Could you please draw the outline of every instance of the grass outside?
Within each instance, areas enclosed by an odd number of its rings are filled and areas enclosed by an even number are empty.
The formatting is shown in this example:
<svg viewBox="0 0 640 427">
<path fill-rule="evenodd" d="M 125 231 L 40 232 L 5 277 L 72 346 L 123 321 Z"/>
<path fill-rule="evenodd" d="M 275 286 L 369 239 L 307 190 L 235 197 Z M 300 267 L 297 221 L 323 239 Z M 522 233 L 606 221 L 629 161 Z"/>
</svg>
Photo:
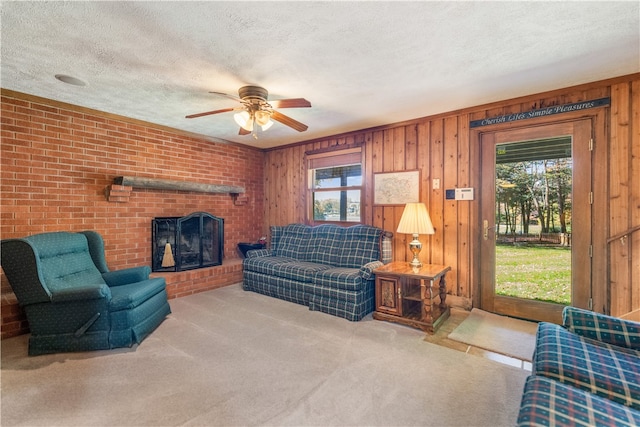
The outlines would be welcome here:
<svg viewBox="0 0 640 427">
<path fill-rule="evenodd" d="M 496 282 L 495 291 L 497 295 L 508 296 L 569 305 L 571 301 L 571 249 L 567 247 L 531 246 L 524 245 L 518 246 L 497 244 L 496 249 Z"/>
</svg>

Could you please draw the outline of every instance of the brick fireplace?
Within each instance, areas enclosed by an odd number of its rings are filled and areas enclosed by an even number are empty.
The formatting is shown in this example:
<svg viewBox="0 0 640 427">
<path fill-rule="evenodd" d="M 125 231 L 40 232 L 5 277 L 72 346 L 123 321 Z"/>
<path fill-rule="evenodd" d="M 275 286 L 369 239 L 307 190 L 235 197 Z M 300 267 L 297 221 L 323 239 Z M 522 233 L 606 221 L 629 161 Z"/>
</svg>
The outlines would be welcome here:
<svg viewBox="0 0 640 427">
<path fill-rule="evenodd" d="M 113 270 L 152 264 L 151 237 L 151 221 L 159 215 L 179 217 L 194 212 L 207 212 L 224 219 L 224 252 L 222 265 L 175 272 L 153 272 L 152 277 L 166 277 L 169 299 L 181 297 L 241 282 L 242 278 L 242 261 L 237 250 L 237 242 L 252 241 L 264 234 L 263 221 L 264 183 L 263 179 L 264 155 L 259 148 L 223 143 L 143 122 L 2 89 L 3 131 L 0 143 L 2 168 L 0 174 L 3 185 L 0 200 L 3 208 L 0 232 L 2 238 L 18 238 L 41 232 L 95 230 L 103 236 L 108 267 Z M 243 187 L 246 192 L 236 197 L 227 193 L 208 193 L 185 190 L 171 190 L 132 188 L 123 200 L 105 197 L 105 189 L 114 185 L 114 177 L 129 176 Z M 1 330 L 2 339 L 28 332 L 28 325 L 5 276 L 1 274 L 2 317 Z M 245 203 L 238 203 L 240 196 Z"/>
</svg>

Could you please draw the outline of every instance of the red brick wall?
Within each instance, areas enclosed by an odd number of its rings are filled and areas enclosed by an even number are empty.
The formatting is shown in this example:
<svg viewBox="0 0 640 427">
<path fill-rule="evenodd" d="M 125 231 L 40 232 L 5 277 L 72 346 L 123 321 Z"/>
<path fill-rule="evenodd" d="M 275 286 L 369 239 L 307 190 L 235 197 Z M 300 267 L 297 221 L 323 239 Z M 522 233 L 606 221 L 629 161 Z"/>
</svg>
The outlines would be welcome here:
<svg viewBox="0 0 640 427">
<path fill-rule="evenodd" d="M 242 276 L 236 244 L 241 241 L 256 241 L 263 233 L 263 153 L 259 150 L 234 144 L 226 144 L 142 122 L 3 90 L 1 102 L 2 123 L 1 134 L 1 176 L 0 198 L 1 214 L 0 237 L 4 239 L 52 231 L 76 231 L 92 229 L 101 233 L 105 239 L 107 263 L 112 270 L 139 265 L 150 265 L 151 219 L 157 216 L 181 216 L 198 211 L 205 211 L 225 219 L 224 266 L 179 273 L 162 273 L 167 279 L 170 298 L 187 295 L 240 281 Z M 108 201 L 104 193 L 115 177 L 123 175 L 149 177 L 212 184 L 241 186 L 245 188 L 246 204 L 235 203 L 231 195 L 158 190 L 134 189 L 126 202 Z M 5 338 L 27 332 L 27 325 L 6 279 L 2 273 L 2 313 L 1 336 Z"/>
</svg>

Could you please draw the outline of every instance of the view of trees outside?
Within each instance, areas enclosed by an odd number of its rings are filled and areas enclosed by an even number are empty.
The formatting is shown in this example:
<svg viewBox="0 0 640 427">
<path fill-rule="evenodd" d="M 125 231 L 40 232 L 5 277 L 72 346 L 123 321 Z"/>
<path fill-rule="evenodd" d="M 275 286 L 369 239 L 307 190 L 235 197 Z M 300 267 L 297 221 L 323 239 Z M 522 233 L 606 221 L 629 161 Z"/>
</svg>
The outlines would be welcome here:
<svg viewBox="0 0 640 427">
<path fill-rule="evenodd" d="M 570 233 L 571 213 L 572 162 L 569 157 L 564 159 L 531 161 L 501 164 L 496 165 L 496 225 L 501 234 L 512 234 Z M 530 227 L 535 224 L 539 227 Z"/>
<path fill-rule="evenodd" d="M 337 221 L 360 222 L 360 190 L 350 190 L 346 191 L 314 192 L 314 220 L 327 221 Z M 341 209 L 344 204 L 346 211 L 346 219 L 341 219 Z"/>
<path fill-rule="evenodd" d="M 313 199 L 314 221 L 322 221 L 361 222 L 360 208 L 362 177 L 360 164 L 352 165 L 324 168 L 314 170 Z"/>
<path fill-rule="evenodd" d="M 537 160 L 496 164 L 496 221 L 497 239 L 496 262 L 496 294 L 501 295 L 569 304 L 571 289 L 571 252 L 570 245 L 571 221 L 572 158 Z"/>
</svg>

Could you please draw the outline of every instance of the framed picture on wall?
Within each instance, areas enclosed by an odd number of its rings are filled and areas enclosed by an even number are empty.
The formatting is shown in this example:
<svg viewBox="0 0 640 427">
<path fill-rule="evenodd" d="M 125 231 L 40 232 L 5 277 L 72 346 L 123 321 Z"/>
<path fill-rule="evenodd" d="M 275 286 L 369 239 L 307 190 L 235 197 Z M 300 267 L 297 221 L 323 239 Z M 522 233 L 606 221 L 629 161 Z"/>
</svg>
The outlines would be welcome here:
<svg viewBox="0 0 640 427">
<path fill-rule="evenodd" d="M 374 205 L 403 205 L 410 202 L 419 202 L 420 190 L 420 173 L 418 169 L 410 171 L 383 173 L 374 173 Z"/>
</svg>

